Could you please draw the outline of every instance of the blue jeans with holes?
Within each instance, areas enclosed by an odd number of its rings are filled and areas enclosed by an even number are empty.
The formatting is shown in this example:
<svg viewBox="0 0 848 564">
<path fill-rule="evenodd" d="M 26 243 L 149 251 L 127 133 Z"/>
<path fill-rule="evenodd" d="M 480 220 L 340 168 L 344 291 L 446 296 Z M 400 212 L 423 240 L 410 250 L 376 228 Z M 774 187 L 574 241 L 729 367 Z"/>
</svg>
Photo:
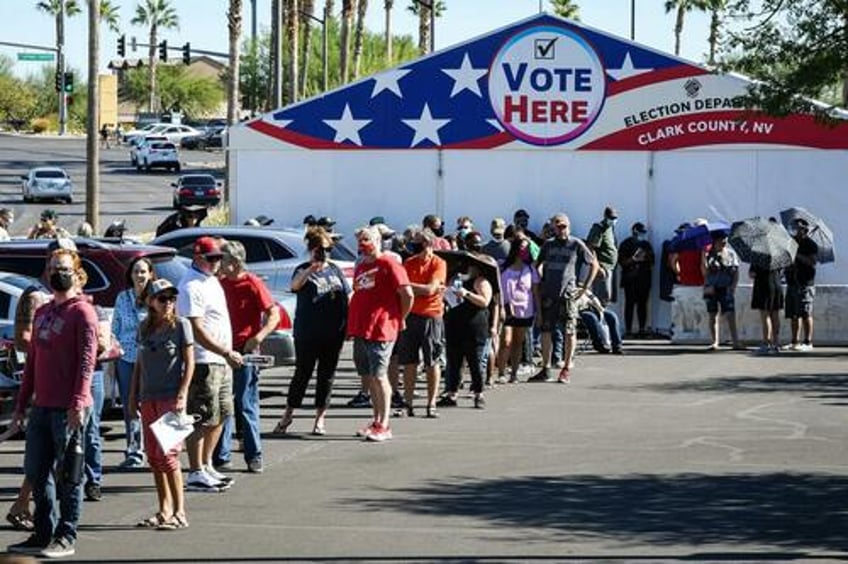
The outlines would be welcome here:
<svg viewBox="0 0 848 564">
<path fill-rule="evenodd" d="M 98 370 L 93 373 L 91 387 L 93 402 L 91 414 L 85 427 L 85 470 L 86 482 L 90 481 L 96 484 L 100 484 L 102 479 L 102 445 L 100 433 L 100 425 L 105 393 L 104 386 L 104 375 L 102 370 Z"/>
<path fill-rule="evenodd" d="M 254 365 L 245 365 L 240 368 L 233 370 L 233 391 L 235 415 L 226 419 L 223 427 L 222 434 L 212 459 L 218 463 L 231 461 L 232 456 L 230 444 L 235 426 L 242 439 L 244 460 L 248 462 L 261 458 L 262 454 L 260 432 L 259 393 L 259 368 Z"/>
<path fill-rule="evenodd" d="M 36 538 L 43 541 L 61 537 L 76 539 L 83 498 L 82 483 L 73 484 L 64 482 L 61 477 L 61 466 L 69 436 L 67 425 L 67 410 L 63 408 L 34 407 L 30 411 L 26 430 L 25 473 L 33 488 L 33 499 L 35 503 L 35 513 L 34 517 Z M 89 409 L 83 419 L 83 430 L 87 421 Z M 82 442 L 85 449 L 85 438 L 83 433 Z M 53 470 L 55 465 L 58 469 L 55 476 Z M 55 511 L 58 502 L 58 513 Z"/>
<path fill-rule="evenodd" d="M 130 386 L 134 367 L 134 363 L 128 362 L 121 359 L 117 361 L 115 369 L 122 405 L 124 418 L 127 448 L 125 454 L 127 458 L 132 457 L 143 458 L 143 449 L 141 439 L 141 435 L 140 418 L 131 416 L 128 411 L 128 406 Z"/>
</svg>

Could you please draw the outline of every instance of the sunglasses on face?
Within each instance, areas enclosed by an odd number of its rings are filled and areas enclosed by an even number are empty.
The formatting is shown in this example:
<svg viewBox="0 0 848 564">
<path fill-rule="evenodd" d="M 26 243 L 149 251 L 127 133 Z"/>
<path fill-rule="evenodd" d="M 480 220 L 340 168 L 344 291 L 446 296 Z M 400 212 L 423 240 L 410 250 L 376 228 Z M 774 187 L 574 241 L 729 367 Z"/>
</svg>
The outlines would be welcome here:
<svg viewBox="0 0 848 564">
<path fill-rule="evenodd" d="M 219 262 L 223 259 L 221 255 L 212 255 L 210 256 L 204 256 L 204 259 L 208 262 L 212 263 Z"/>
<path fill-rule="evenodd" d="M 555 228 L 560 229 L 564 229 L 568 227 L 569 225 L 566 223 L 556 223 L 555 226 Z"/>
<path fill-rule="evenodd" d="M 156 301 L 163 304 L 176 302 L 176 296 L 170 295 L 158 295 L 160 296 L 156 296 Z"/>
</svg>

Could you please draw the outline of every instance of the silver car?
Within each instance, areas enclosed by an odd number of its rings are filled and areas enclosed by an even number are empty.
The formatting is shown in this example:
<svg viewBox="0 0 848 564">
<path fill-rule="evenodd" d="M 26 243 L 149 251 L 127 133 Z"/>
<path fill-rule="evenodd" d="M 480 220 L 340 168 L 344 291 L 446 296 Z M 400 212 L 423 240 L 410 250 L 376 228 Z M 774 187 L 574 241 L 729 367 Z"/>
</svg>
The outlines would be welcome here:
<svg viewBox="0 0 848 564">
<path fill-rule="evenodd" d="M 281 292 L 289 291 L 292 273 L 297 266 L 308 259 L 307 250 L 302 229 L 274 229 L 266 227 L 242 226 L 202 226 L 173 231 L 156 238 L 150 244 L 175 248 L 178 254 L 187 257 L 192 257 L 194 241 L 203 236 L 217 237 L 241 242 L 245 246 L 247 269 L 261 277 L 272 291 Z M 349 282 L 352 278 L 356 255 L 339 240 L 332 249 L 330 258 L 342 269 Z"/>
<path fill-rule="evenodd" d="M 22 182 L 22 194 L 24 202 L 31 202 L 43 199 L 54 199 L 63 201 L 69 204 L 73 202 L 73 184 L 70 177 L 63 169 L 56 167 L 38 167 L 30 170 L 27 175 L 21 176 Z"/>
</svg>

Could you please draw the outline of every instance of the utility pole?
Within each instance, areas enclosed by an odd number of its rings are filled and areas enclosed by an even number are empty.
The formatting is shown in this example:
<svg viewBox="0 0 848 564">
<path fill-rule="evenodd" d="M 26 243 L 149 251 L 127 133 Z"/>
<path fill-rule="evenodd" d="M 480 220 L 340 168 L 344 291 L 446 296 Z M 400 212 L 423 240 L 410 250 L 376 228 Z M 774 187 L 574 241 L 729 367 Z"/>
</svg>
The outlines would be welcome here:
<svg viewBox="0 0 848 564">
<path fill-rule="evenodd" d="M 636 0 L 631 0 L 631 26 L 630 37 L 631 41 L 635 41 L 635 20 Z"/>
<path fill-rule="evenodd" d="M 88 1 L 88 49 L 89 53 L 88 70 L 88 83 L 86 155 L 86 219 L 92 227 L 95 233 L 99 232 L 99 161 L 100 157 L 98 139 L 99 125 L 99 83 L 98 70 L 100 26 L 100 2 Z"/>
<path fill-rule="evenodd" d="M 67 116 L 67 97 L 65 91 L 65 66 L 64 43 L 65 1 L 60 1 L 59 6 L 57 37 L 58 42 L 57 47 L 57 71 L 61 77 L 60 80 L 60 90 L 58 94 L 59 128 L 58 132 L 60 136 L 65 134 L 66 130 Z"/>
</svg>

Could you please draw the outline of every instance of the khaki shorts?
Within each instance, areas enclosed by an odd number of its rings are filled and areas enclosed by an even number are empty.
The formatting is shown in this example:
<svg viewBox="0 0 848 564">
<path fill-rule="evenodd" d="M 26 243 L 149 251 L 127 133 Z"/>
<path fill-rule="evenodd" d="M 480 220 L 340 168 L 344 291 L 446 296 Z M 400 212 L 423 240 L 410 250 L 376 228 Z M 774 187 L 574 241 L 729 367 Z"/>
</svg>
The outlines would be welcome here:
<svg viewBox="0 0 848 564">
<path fill-rule="evenodd" d="M 234 413 L 231 369 L 227 365 L 211 364 L 196 364 L 194 373 L 189 390 L 187 404 L 187 413 L 201 416 L 197 425 L 208 426 L 214 426 L 220 424 Z"/>
</svg>

